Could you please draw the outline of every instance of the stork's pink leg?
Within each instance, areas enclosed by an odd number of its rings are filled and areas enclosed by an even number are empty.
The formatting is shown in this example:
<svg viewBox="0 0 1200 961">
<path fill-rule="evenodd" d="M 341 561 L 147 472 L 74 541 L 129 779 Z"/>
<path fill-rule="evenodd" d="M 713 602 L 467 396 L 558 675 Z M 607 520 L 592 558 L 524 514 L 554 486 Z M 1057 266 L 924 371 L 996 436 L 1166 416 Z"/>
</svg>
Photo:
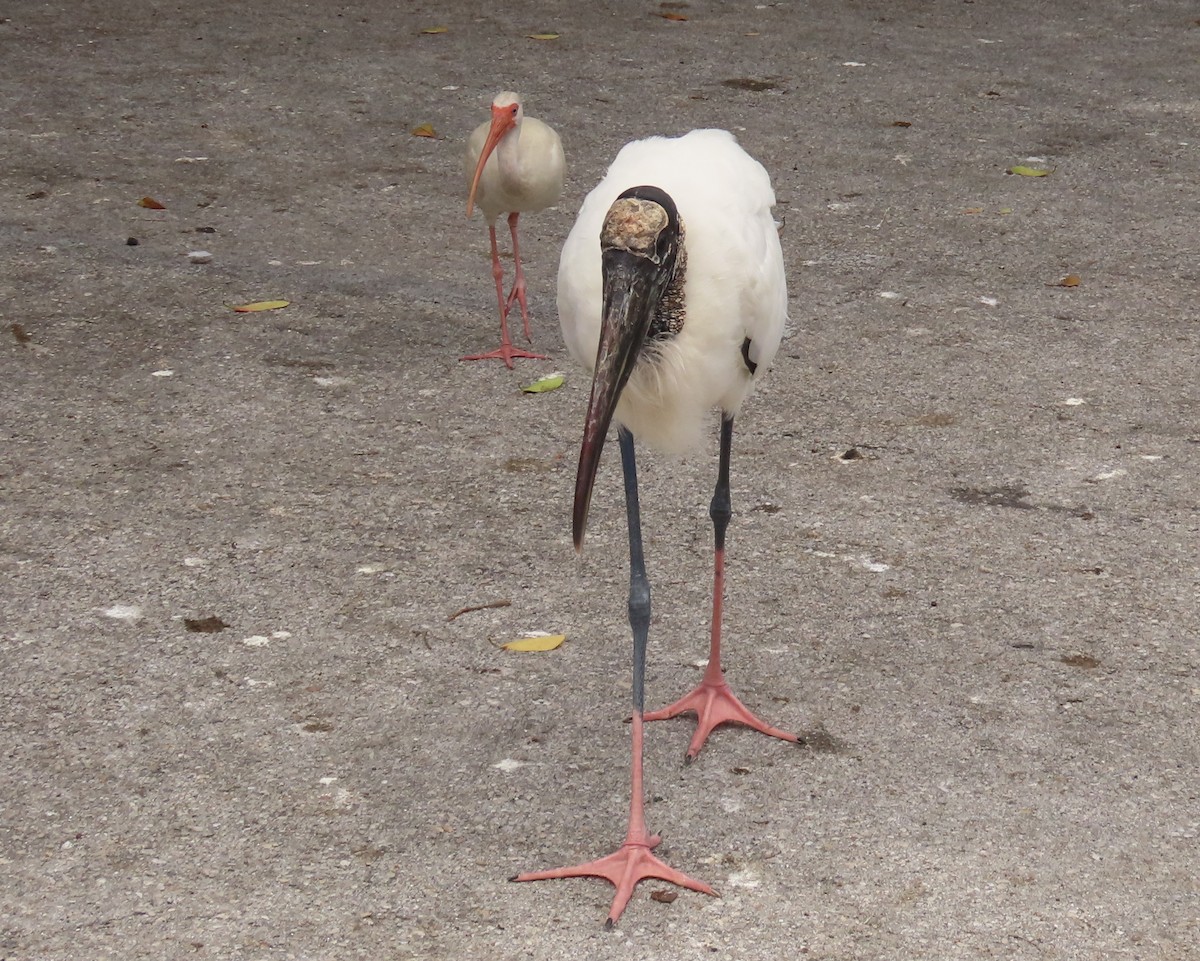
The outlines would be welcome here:
<svg viewBox="0 0 1200 961">
<path fill-rule="evenodd" d="M 625 840 L 615 852 L 599 859 L 566 868 L 520 873 L 509 880 L 526 881 L 579 877 L 599 877 L 608 880 L 616 889 L 605 927 L 612 927 L 618 920 L 632 896 L 638 882 L 645 879 L 658 879 L 709 895 L 717 895 L 711 887 L 670 867 L 651 852 L 661 839 L 648 833 L 644 818 L 642 768 L 643 717 L 640 711 L 635 711 L 632 724 L 632 753 L 631 800 L 628 827 Z"/>
<path fill-rule="evenodd" d="M 725 533 L 731 513 L 728 469 L 732 435 L 732 418 L 727 415 L 722 420 L 718 482 L 710 508 L 715 536 L 713 605 L 709 661 L 700 684 L 681 699 L 663 709 L 647 713 L 644 718 L 649 721 L 668 719 L 687 712 L 695 712 L 698 722 L 685 757 L 689 763 L 697 757 L 710 733 L 721 724 L 737 723 L 774 737 L 793 742 L 800 741 L 796 735 L 768 725 L 748 710 L 732 691 L 724 679 L 720 656 L 721 626 L 723 609 Z"/>
<path fill-rule="evenodd" d="M 509 306 L 506 302 L 503 285 L 503 272 L 500 260 L 495 225 L 491 223 L 489 230 L 492 259 L 492 273 L 496 286 L 501 328 L 501 347 L 488 353 L 460 357 L 461 361 L 472 361 L 488 359 L 502 359 L 508 368 L 513 368 L 513 358 L 546 359 L 545 355 L 536 354 L 512 346 L 507 327 L 507 317 Z M 523 299 L 523 277 L 518 259 L 517 274 L 521 279 Z M 525 330 L 528 336 L 528 325 Z"/>
<path fill-rule="evenodd" d="M 695 712 L 698 722 L 685 757 L 689 763 L 697 757 L 710 733 L 721 724 L 736 723 L 787 741 L 798 742 L 798 736 L 766 724 L 746 708 L 724 680 L 720 657 L 720 625 L 724 576 L 724 550 L 719 548 L 715 553 L 713 624 L 711 636 L 709 661 L 701 682 L 694 690 L 664 709 L 649 712 L 644 716 L 647 721 L 665 720 L 687 712 Z"/>
<path fill-rule="evenodd" d="M 518 874 L 510 880 L 525 881 L 575 877 L 602 877 L 617 887 L 605 927 L 614 925 L 627 905 L 638 882 L 648 878 L 657 878 L 689 889 L 716 896 L 711 887 L 671 868 L 651 853 L 661 838 L 648 833 L 644 818 L 643 775 L 644 688 L 646 652 L 650 619 L 650 585 L 645 571 L 632 434 L 622 427 L 618 432 L 624 472 L 629 529 L 631 580 L 628 606 L 633 639 L 633 695 L 631 801 L 626 839 L 616 852 L 599 859 L 567 868 Z"/>
<path fill-rule="evenodd" d="M 517 226 L 520 212 L 510 212 L 508 219 L 513 248 L 515 267 L 515 278 L 513 286 L 507 298 L 506 313 L 511 309 L 514 299 L 518 302 L 522 312 L 524 334 L 527 342 L 531 342 L 530 321 L 527 304 L 525 279 L 519 250 Z"/>
</svg>

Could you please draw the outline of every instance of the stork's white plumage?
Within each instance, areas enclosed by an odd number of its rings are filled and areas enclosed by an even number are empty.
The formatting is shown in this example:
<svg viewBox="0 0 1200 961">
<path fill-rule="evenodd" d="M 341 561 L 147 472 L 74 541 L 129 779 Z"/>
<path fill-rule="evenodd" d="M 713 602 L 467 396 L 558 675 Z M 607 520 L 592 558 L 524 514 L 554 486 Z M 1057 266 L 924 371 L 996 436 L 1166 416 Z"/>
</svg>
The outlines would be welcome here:
<svg viewBox="0 0 1200 961">
<path fill-rule="evenodd" d="M 492 119 L 478 126 L 470 136 L 466 156 L 466 175 L 469 185 L 467 212 L 469 218 L 477 201 L 489 225 L 493 276 L 496 284 L 501 323 L 501 347 L 486 354 L 466 356 L 462 360 L 501 359 L 511 368 L 513 357 L 543 357 L 512 346 L 507 329 L 507 317 L 514 300 L 520 305 L 526 339 L 531 340 L 524 274 L 519 251 L 517 229 L 520 213 L 543 209 L 556 203 L 561 195 L 565 173 L 565 160 L 559 136 L 553 129 L 538 119 L 524 116 L 522 101 L 516 93 L 505 91 L 496 95 L 491 105 Z M 495 224 L 496 218 L 507 212 L 515 264 L 515 279 L 511 291 L 505 297 Z"/>
<path fill-rule="evenodd" d="M 638 365 L 623 393 L 615 417 L 641 441 L 664 451 L 679 452 L 697 446 L 714 405 L 734 415 L 751 389 L 753 378 L 740 352 L 745 338 L 751 341 L 750 361 L 765 370 L 776 353 L 786 320 L 787 298 L 782 252 L 771 208 L 776 200 L 766 170 L 740 147 L 733 135 L 725 130 L 697 130 L 678 138 L 654 137 L 625 145 L 602 180 L 588 195 L 563 248 L 558 275 L 558 307 L 564 340 L 573 358 L 589 370 L 594 368 L 601 327 L 603 299 L 598 237 L 612 201 L 625 189 L 642 184 L 658 186 L 674 200 L 684 225 L 687 262 L 684 286 L 687 320 L 678 336 L 657 343 L 658 362 Z"/>
<path fill-rule="evenodd" d="M 713 728 L 731 721 L 792 742 L 796 736 L 765 724 L 746 709 L 724 681 L 720 656 L 725 531 L 730 517 L 729 465 L 734 415 L 777 351 L 786 319 L 787 297 L 782 251 L 771 209 L 775 200 L 767 172 L 724 130 L 698 130 L 679 138 L 651 138 L 624 146 L 598 186 L 588 195 L 563 249 L 558 280 L 558 305 L 565 342 L 575 359 L 594 371 L 574 495 L 573 536 L 581 549 L 593 484 L 608 426 L 616 418 L 625 480 L 631 568 L 629 608 L 634 647 L 631 804 L 627 838 L 617 851 L 596 861 L 568 868 L 519 874 L 515 881 L 600 875 L 617 887 L 607 923 L 616 923 L 639 880 L 652 876 L 713 895 L 713 889 L 667 866 L 651 853 L 659 839 L 645 828 L 642 792 L 643 722 L 695 711 L 699 720 L 686 757 L 694 760 Z M 699 687 L 663 711 L 644 713 L 644 671 L 650 612 L 650 589 L 644 566 L 633 437 L 671 452 L 698 442 L 713 406 L 721 409 L 720 466 L 711 509 L 715 540 L 714 594 L 709 663 Z"/>
</svg>

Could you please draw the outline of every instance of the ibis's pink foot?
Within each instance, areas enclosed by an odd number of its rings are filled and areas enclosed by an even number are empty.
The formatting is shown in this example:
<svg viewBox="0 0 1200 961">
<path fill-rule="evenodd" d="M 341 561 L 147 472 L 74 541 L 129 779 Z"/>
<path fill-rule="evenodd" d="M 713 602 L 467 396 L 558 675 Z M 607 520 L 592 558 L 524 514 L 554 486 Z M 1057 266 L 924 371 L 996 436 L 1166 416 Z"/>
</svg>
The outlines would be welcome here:
<svg viewBox="0 0 1200 961">
<path fill-rule="evenodd" d="M 713 888 L 670 867 L 653 854 L 652 850 L 659 842 L 659 836 L 649 836 L 643 841 L 625 841 L 616 852 L 596 860 L 567 868 L 520 873 L 509 880 L 519 882 L 578 877 L 597 877 L 605 879 L 615 886 L 616 891 L 605 927 L 610 928 L 617 922 L 631 898 L 638 882 L 645 879 L 657 879 L 709 895 L 718 896 Z"/>
<path fill-rule="evenodd" d="M 512 233 L 516 266 L 516 277 L 513 288 L 506 299 L 503 288 L 503 272 L 499 256 L 495 224 L 489 226 L 492 260 L 492 273 L 496 287 L 501 333 L 501 346 L 494 351 L 461 357 L 459 361 L 472 361 L 498 359 L 503 361 L 509 369 L 513 368 L 513 360 L 518 358 L 547 359 L 547 355 L 543 355 L 513 347 L 508 330 L 507 318 L 515 299 L 519 302 L 523 317 L 526 340 L 531 341 L 525 289 L 524 275 L 517 246 L 516 225 L 518 214 L 513 212 L 508 219 Z"/>
<path fill-rule="evenodd" d="M 796 735 L 768 725 L 746 708 L 723 679 L 711 680 L 707 677 L 692 691 L 666 708 L 646 713 L 643 718 L 647 721 L 663 720 L 689 712 L 697 714 L 698 722 L 684 760 L 689 763 L 697 757 L 711 732 L 721 724 L 734 723 L 748 727 L 770 736 L 793 742 L 800 741 Z"/>
<path fill-rule="evenodd" d="M 542 355 L 515 347 L 510 343 L 502 343 L 500 347 L 493 351 L 486 353 L 461 357 L 459 361 L 472 361 L 496 359 L 503 360 L 509 369 L 513 368 L 513 360 L 518 358 L 547 359 L 547 355 Z"/>
<path fill-rule="evenodd" d="M 505 316 L 511 311 L 514 301 L 520 306 L 523 322 L 523 331 L 528 343 L 532 341 L 529 315 L 528 311 L 526 291 L 523 272 L 518 271 L 518 276 L 505 305 Z"/>
</svg>

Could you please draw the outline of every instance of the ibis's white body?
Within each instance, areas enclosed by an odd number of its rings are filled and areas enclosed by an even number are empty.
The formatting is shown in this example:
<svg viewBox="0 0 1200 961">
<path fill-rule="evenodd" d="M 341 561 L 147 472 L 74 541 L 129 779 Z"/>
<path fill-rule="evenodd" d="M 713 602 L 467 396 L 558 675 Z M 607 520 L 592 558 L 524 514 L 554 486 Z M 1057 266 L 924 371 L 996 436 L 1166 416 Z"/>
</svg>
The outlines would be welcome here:
<svg viewBox="0 0 1200 961">
<path fill-rule="evenodd" d="M 609 207 L 624 190 L 641 185 L 659 186 L 673 198 L 682 221 L 687 259 L 684 291 L 686 315 L 682 330 L 639 361 L 616 407 L 615 418 L 639 439 L 663 450 L 680 451 L 696 444 L 706 423 L 706 414 L 715 406 L 736 414 L 754 381 L 741 352 L 745 339 L 750 339 L 749 357 L 762 374 L 778 350 L 786 319 L 787 297 L 782 249 L 771 209 L 776 200 L 766 170 L 740 147 L 733 135 L 723 130 L 698 130 L 678 138 L 654 137 L 625 145 L 601 181 L 587 196 L 562 251 L 558 279 L 558 308 L 565 343 L 573 357 L 588 369 L 594 368 L 601 327 L 602 301 L 600 230 Z"/>
<path fill-rule="evenodd" d="M 482 211 L 490 224 L 503 214 L 538 211 L 557 203 L 561 195 L 565 172 L 565 160 L 560 138 L 552 128 L 536 118 L 523 117 L 501 138 L 484 166 L 474 199 Z M 465 158 L 466 180 L 470 185 L 491 127 L 490 121 L 479 125 L 471 134 Z"/>
</svg>

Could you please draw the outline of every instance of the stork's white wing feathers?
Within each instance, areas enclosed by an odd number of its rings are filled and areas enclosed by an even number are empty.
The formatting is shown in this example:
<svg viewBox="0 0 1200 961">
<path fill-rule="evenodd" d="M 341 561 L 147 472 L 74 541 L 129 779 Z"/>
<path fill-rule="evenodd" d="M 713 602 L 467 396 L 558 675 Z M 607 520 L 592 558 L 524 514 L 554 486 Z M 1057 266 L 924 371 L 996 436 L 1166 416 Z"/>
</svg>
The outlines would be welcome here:
<svg viewBox="0 0 1200 961">
<path fill-rule="evenodd" d="M 754 382 L 740 354 L 745 340 L 750 338 L 750 357 L 763 373 L 777 351 L 786 319 L 787 299 L 782 252 L 771 210 L 775 200 L 767 171 L 741 148 L 732 134 L 721 130 L 698 130 L 678 138 L 655 137 L 630 143 L 620 151 L 600 184 L 589 193 L 563 249 L 558 280 L 558 305 L 565 342 L 573 357 L 588 369 L 594 366 L 601 325 L 602 287 L 599 236 L 604 217 L 613 201 L 625 190 L 640 185 L 658 185 L 673 198 L 682 220 L 687 258 L 685 289 L 686 315 L 682 332 L 664 343 L 653 363 L 640 363 L 622 396 L 615 417 L 641 439 L 671 451 L 694 445 L 703 430 L 706 411 L 715 406 L 735 414 Z"/>
</svg>

